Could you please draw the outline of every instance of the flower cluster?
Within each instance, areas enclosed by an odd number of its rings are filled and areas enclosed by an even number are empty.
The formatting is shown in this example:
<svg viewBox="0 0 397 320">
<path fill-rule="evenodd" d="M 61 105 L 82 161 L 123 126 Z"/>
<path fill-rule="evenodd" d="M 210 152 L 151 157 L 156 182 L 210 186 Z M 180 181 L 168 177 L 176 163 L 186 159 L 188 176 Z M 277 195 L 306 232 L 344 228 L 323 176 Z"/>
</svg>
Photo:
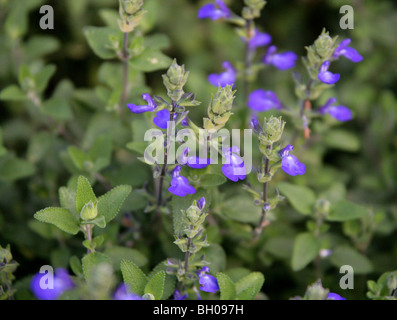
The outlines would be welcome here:
<svg viewBox="0 0 397 320">
<path fill-rule="evenodd" d="M 38 273 L 35 275 L 33 277 L 30 284 L 30 289 L 39 300 L 56 300 L 65 292 L 74 288 L 75 284 L 67 271 L 68 270 L 61 268 L 56 269 L 52 282 L 50 278 L 49 280 L 50 275 L 46 273 Z"/>
</svg>

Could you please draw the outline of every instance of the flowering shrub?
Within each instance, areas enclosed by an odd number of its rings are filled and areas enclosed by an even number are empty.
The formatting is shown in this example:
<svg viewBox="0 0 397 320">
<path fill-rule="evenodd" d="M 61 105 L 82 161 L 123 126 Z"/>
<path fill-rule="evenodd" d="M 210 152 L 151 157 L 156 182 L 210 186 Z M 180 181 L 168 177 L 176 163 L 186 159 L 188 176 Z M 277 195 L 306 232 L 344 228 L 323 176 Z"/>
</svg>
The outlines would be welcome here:
<svg viewBox="0 0 397 320">
<path fill-rule="evenodd" d="M 260 0 L 228 1 L 167 0 L 167 4 L 154 0 L 89 0 L 56 2 L 54 29 L 40 30 L 36 13 L 45 0 L 1 1 L 0 96 L 2 103 L 0 129 L 0 299 L 214 300 L 313 299 L 319 300 L 374 299 L 395 300 L 397 296 L 397 274 L 395 261 L 397 222 L 396 191 L 396 117 L 395 78 L 397 41 L 390 35 L 397 9 L 387 1 L 367 1 L 355 9 L 355 30 L 339 29 L 338 1 L 330 0 L 318 5 L 330 14 L 318 25 L 309 5 Z M 381 32 L 371 31 L 382 15 Z"/>
</svg>

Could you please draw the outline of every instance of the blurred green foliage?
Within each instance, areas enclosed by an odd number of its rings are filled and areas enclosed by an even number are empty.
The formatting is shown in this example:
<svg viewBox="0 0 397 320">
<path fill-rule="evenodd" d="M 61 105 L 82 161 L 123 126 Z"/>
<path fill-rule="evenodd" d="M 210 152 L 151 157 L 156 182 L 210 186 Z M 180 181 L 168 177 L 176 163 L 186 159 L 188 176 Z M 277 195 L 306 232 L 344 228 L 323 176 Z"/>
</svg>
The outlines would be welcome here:
<svg viewBox="0 0 397 320">
<path fill-rule="evenodd" d="M 397 261 L 397 127 L 397 65 L 395 27 L 397 23 L 397 5 L 388 0 L 293 0 L 269 0 L 256 26 L 272 35 L 274 44 L 283 50 L 292 50 L 300 56 L 305 55 L 304 47 L 311 45 L 324 27 L 333 35 L 351 39 L 354 46 L 364 57 L 363 63 L 355 64 L 341 60 L 334 69 L 343 75 L 339 83 L 320 98 L 321 104 L 334 95 L 354 112 L 354 119 L 342 125 L 330 118 L 312 122 L 312 138 L 303 144 L 298 158 L 311 170 L 293 180 L 282 175 L 274 177 L 275 184 L 287 199 L 274 212 L 274 219 L 257 243 L 250 242 L 251 225 L 259 220 L 259 212 L 240 184 L 226 183 L 217 189 L 211 186 L 206 196 L 212 218 L 207 230 L 210 247 L 203 249 L 214 273 L 225 272 L 218 277 L 227 283 L 229 277 L 237 283 L 252 270 L 264 273 L 267 281 L 262 290 L 269 299 L 284 299 L 304 293 L 308 284 L 321 277 L 324 286 L 350 299 L 370 298 L 384 296 L 385 277 L 367 286 L 366 280 L 375 280 L 385 272 L 395 270 Z M 122 259 L 132 260 L 147 273 L 167 257 L 181 257 L 172 238 L 172 221 L 165 222 L 165 229 L 156 237 L 150 228 L 151 218 L 145 211 L 148 197 L 144 190 L 152 188 L 152 171 L 138 160 L 137 144 L 127 149 L 128 142 L 142 141 L 143 134 L 150 126 L 150 119 L 145 115 L 124 114 L 120 119 L 114 112 L 121 96 L 122 70 L 114 52 L 95 40 L 117 28 L 118 0 L 26 0 L 0 0 L 0 244 L 4 247 L 10 244 L 13 259 L 20 264 L 14 273 L 17 298 L 30 298 L 29 279 L 44 264 L 68 268 L 70 257 L 83 255 L 85 250 L 78 240 L 52 226 L 33 220 L 33 214 L 43 208 L 59 206 L 58 189 L 65 186 L 75 191 L 79 174 L 88 177 L 96 194 L 104 194 L 112 186 L 123 184 L 131 185 L 133 190 L 124 203 L 121 215 L 103 232 L 105 251 L 118 269 Z M 244 47 L 231 24 L 197 20 L 197 10 L 208 1 L 169 0 L 165 1 L 145 0 L 145 15 L 139 28 L 133 34 L 130 48 L 137 55 L 129 63 L 130 90 L 127 101 L 137 103 L 142 93 L 164 94 L 161 77 L 174 56 L 190 73 L 185 92 L 194 92 L 201 104 L 188 115 L 200 124 L 212 93 L 217 90 L 207 82 L 207 74 L 220 71 L 222 61 L 242 61 Z M 296 104 L 291 73 L 267 68 L 252 87 L 275 91 L 285 105 Z M 309 233 L 316 220 L 314 211 L 318 199 L 330 201 L 331 211 L 319 241 Z M 341 291 L 339 287 L 339 268 L 343 263 L 354 266 L 356 273 L 354 290 Z M 355 30 L 340 30 L 339 7 L 349 3 L 354 7 Z M 55 14 L 55 30 L 41 30 L 39 8 L 43 3 L 53 6 Z M 321 248 L 334 250 L 332 256 L 312 262 Z M 238 82 L 235 109 L 244 109 L 242 91 Z M 235 12 L 241 12 L 243 1 L 226 1 Z M 228 126 L 233 128 L 241 125 L 238 117 L 232 117 Z M 143 62 L 151 59 L 161 62 L 154 67 Z M 248 179 L 253 186 L 258 184 L 253 173 Z M 303 64 L 299 61 L 297 71 L 303 71 Z M 293 132 L 286 124 L 287 135 Z M 171 208 L 180 204 L 171 202 Z"/>
</svg>

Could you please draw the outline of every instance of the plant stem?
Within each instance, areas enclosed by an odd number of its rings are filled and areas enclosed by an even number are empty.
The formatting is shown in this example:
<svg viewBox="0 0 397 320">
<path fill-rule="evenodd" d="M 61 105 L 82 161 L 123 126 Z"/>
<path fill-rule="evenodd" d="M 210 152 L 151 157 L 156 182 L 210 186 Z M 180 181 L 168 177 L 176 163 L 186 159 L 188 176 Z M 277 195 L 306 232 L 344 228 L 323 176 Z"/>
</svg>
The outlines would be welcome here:
<svg viewBox="0 0 397 320">
<path fill-rule="evenodd" d="M 122 90 L 122 92 L 119 104 L 119 109 L 118 111 L 121 115 L 123 110 L 123 105 L 125 102 L 127 98 L 128 82 L 128 57 L 129 59 L 128 52 L 128 33 L 126 32 L 124 33 L 123 34 L 123 47 L 121 57 L 122 62 L 123 66 Z"/>
<path fill-rule="evenodd" d="M 261 235 L 262 231 L 265 226 L 265 221 L 267 209 L 266 211 L 265 206 L 268 200 L 268 181 L 264 183 L 263 188 L 263 198 L 262 196 L 263 203 L 261 215 L 261 217 L 258 225 L 254 232 L 254 241 L 258 240 L 259 236 Z M 269 166 L 269 159 L 265 156 L 264 155 L 265 163 L 265 167 L 264 172 L 265 170 L 265 175 L 269 173 L 270 169 Z M 271 149 L 271 145 L 267 146 L 267 150 Z"/>
<path fill-rule="evenodd" d="M 190 247 L 192 243 L 192 238 L 188 238 L 187 249 L 187 250 L 185 254 L 185 265 L 184 263 L 185 274 L 187 274 L 189 265 L 190 254 L 191 256 L 189 249 L 190 251 Z M 192 230 L 193 229 L 193 225 L 190 225 L 190 229 Z"/>
<path fill-rule="evenodd" d="M 163 200 L 162 191 L 163 187 L 164 179 L 166 175 L 168 158 L 169 146 L 171 131 L 171 127 L 167 127 L 167 134 L 165 144 L 166 145 L 164 155 L 164 160 L 159 178 L 158 179 L 157 193 L 156 210 L 156 217 L 160 216 L 160 208 L 162 204 Z M 170 113 L 170 117 L 169 122 L 173 122 L 175 111 L 176 106 L 175 101 L 172 101 L 172 109 Z"/>
<path fill-rule="evenodd" d="M 92 226 L 94 225 L 87 224 L 85 229 L 86 233 L 87 240 L 91 241 L 90 242 L 91 244 L 92 240 Z M 90 254 L 92 251 L 91 250 L 87 248 L 87 254 Z"/>
</svg>

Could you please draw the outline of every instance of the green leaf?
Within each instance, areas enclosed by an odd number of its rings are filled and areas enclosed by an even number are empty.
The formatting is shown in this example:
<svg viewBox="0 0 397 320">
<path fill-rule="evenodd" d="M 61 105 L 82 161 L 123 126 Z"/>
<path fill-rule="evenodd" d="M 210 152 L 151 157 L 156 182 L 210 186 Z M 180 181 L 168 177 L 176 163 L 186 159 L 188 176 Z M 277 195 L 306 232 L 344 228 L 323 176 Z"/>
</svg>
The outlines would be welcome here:
<svg viewBox="0 0 397 320">
<path fill-rule="evenodd" d="M 83 170 L 84 170 L 84 166 L 86 162 L 90 161 L 90 159 L 88 155 L 84 152 L 78 148 L 74 146 L 70 146 L 68 149 L 68 152 L 74 164 L 78 169 Z"/>
<path fill-rule="evenodd" d="M 91 201 L 94 203 L 97 201 L 96 197 L 90 184 L 87 178 L 83 176 L 79 176 L 77 185 L 76 198 L 76 210 L 79 215 L 81 211 L 85 204 L 86 204 Z"/>
<path fill-rule="evenodd" d="M 13 181 L 33 175 L 35 171 L 35 166 L 31 163 L 23 159 L 19 159 L 12 156 L 4 156 L 0 161 L 0 179 L 7 181 Z"/>
<path fill-rule="evenodd" d="M 145 285 L 144 293 L 147 294 L 147 293 L 152 294 L 155 298 L 155 300 L 161 300 L 163 295 L 165 282 L 165 278 L 166 274 L 165 271 L 161 271 L 157 273 L 151 278 L 150 278 L 146 286 Z"/>
<path fill-rule="evenodd" d="M 265 279 L 264 275 L 260 272 L 253 272 L 239 280 L 236 284 L 236 288 L 237 298 L 240 299 L 254 299 L 256 296 L 260 291 L 264 283 Z"/>
<path fill-rule="evenodd" d="M 36 88 L 38 92 L 42 92 L 47 88 L 48 84 L 49 81 L 54 74 L 56 70 L 56 66 L 54 65 L 47 65 L 39 72 L 34 75 L 34 80 Z"/>
<path fill-rule="evenodd" d="M 313 207 L 316 201 L 315 193 L 310 189 L 304 186 L 300 186 L 291 184 L 286 182 L 280 182 L 278 185 L 281 194 L 286 197 L 292 206 L 299 212 L 305 215 L 312 213 Z"/>
<path fill-rule="evenodd" d="M 100 135 L 95 141 L 91 148 L 90 147 L 89 155 L 92 160 L 95 161 L 99 159 L 105 159 L 109 161 L 110 161 L 112 152 L 112 141 L 109 135 Z"/>
<path fill-rule="evenodd" d="M 76 256 L 71 256 L 69 260 L 69 262 L 71 269 L 74 273 L 74 274 L 78 276 L 83 275 L 83 271 L 82 266 L 80 259 Z"/>
<path fill-rule="evenodd" d="M 346 246 L 341 246 L 336 248 L 330 257 L 331 263 L 338 268 L 344 265 L 350 265 L 354 270 L 355 274 L 365 274 L 369 273 L 373 271 L 373 266 L 370 260 L 365 256 L 354 249 L 350 247 Z"/>
<path fill-rule="evenodd" d="M 59 199 L 61 207 L 68 209 L 73 215 L 77 222 L 80 218 L 80 213 L 76 213 L 76 192 L 73 190 L 69 188 L 65 187 L 60 187 L 58 191 L 59 195 Z"/>
<path fill-rule="evenodd" d="M 58 50 L 60 46 L 60 41 L 54 37 L 48 36 L 36 35 L 28 39 L 24 48 L 24 49 L 30 61 L 43 57 L 46 55 Z"/>
<path fill-rule="evenodd" d="M 226 178 L 222 175 L 216 174 L 206 174 L 200 177 L 200 185 L 203 187 L 213 187 L 221 185 L 225 183 L 226 182 Z"/>
<path fill-rule="evenodd" d="M 220 300 L 232 300 L 236 299 L 237 294 L 236 291 L 236 287 L 233 281 L 229 276 L 224 273 L 218 273 L 216 276 L 220 290 Z"/>
<path fill-rule="evenodd" d="M 45 101 L 43 105 L 43 112 L 57 120 L 68 120 L 72 119 L 73 115 L 71 108 L 69 104 L 65 99 L 59 98 L 52 98 L 50 99 Z"/>
<path fill-rule="evenodd" d="M 54 207 L 49 207 L 37 212 L 34 216 L 38 221 L 44 222 L 52 224 L 56 226 L 63 231 L 74 235 L 79 232 L 80 228 L 78 223 L 73 216 L 68 210 L 64 208 Z"/>
<path fill-rule="evenodd" d="M 346 130 L 342 129 L 335 129 L 328 132 L 325 137 L 325 142 L 328 147 L 345 151 L 353 152 L 357 152 L 360 148 L 360 139 L 354 134 Z"/>
<path fill-rule="evenodd" d="M 149 276 L 149 280 L 150 279 L 160 271 L 164 271 L 166 273 L 165 278 L 164 288 L 163 295 L 161 299 L 162 300 L 167 300 L 174 292 L 175 291 L 176 277 L 175 275 L 168 274 L 166 271 L 167 268 L 166 261 L 162 261 L 153 269 Z"/>
<path fill-rule="evenodd" d="M 129 65 L 133 68 L 140 71 L 146 72 L 150 72 L 158 70 L 165 69 L 169 67 L 172 61 L 173 60 L 159 51 L 156 51 L 150 48 L 143 51 L 139 56 L 133 58 L 129 61 Z"/>
<path fill-rule="evenodd" d="M 2 90 L 0 93 L 0 100 L 19 101 L 27 100 L 27 96 L 18 86 L 14 85 L 10 85 Z"/>
<path fill-rule="evenodd" d="M 302 269 L 315 259 L 321 248 L 321 245 L 319 241 L 313 234 L 309 233 L 301 233 L 296 237 L 293 250 L 291 266 L 294 271 L 298 271 Z"/>
<path fill-rule="evenodd" d="M 27 157 L 30 162 L 36 163 L 38 162 L 47 155 L 50 148 L 53 142 L 53 137 L 54 136 L 47 132 L 39 132 L 36 134 L 31 138 L 27 153 Z"/>
<path fill-rule="evenodd" d="M 103 59 L 114 59 L 117 55 L 114 49 L 112 49 L 112 44 L 109 37 L 119 37 L 121 33 L 115 29 L 107 27 L 100 27 L 88 26 L 83 29 L 83 32 L 87 40 L 89 45 L 96 55 Z"/>
<path fill-rule="evenodd" d="M 124 282 L 128 285 L 131 292 L 135 293 L 142 296 L 144 294 L 146 285 L 148 281 L 147 277 L 139 267 L 131 261 L 127 260 L 122 260 L 120 267 L 122 274 Z"/>
<path fill-rule="evenodd" d="M 327 220 L 332 221 L 346 221 L 350 220 L 357 219 L 364 217 L 368 214 L 368 212 L 366 208 L 349 201 L 345 200 L 342 200 L 332 205 L 330 214 L 327 216 Z"/>
<path fill-rule="evenodd" d="M 132 190 L 131 186 L 121 185 L 114 188 L 98 199 L 98 215 L 103 215 L 105 218 L 107 223 L 114 219 L 120 210 L 124 202 Z"/>
<path fill-rule="evenodd" d="M 236 221 L 247 223 L 258 223 L 261 213 L 261 208 L 255 205 L 252 198 L 245 194 L 243 195 L 237 195 L 225 201 L 223 205 L 222 212 L 226 218 L 229 218 Z"/>
<path fill-rule="evenodd" d="M 136 152 L 140 155 L 144 155 L 145 150 L 147 147 L 148 146 L 147 143 L 140 141 L 132 141 L 134 142 L 129 142 L 126 146 L 128 149 Z"/>
<path fill-rule="evenodd" d="M 91 274 L 91 272 L 94 268 L 103 263 L 107 263 L 107 264 L 111 265 L 111 261 L 109 257 L 102 253 L 98 252 L 92 252 L 92 253 L 85 255 L 82 259 L 82 266 L 84 277 L 87 281 L 90 278 Z"/>
<path fill-rule="evenodd" d="M 135 249 L 127 248 L 126 247 L 114 246 L 115 247 L 110 247 L 105 250 L 105 254 L 109 256 L 111 259 L 113 263 L 114 269 L 117 270 L 120 268 L 120 264 L 123 259 L 125 259 L 133 262 L 139 267 L 141 267 L 148 263 L 148 259 L 142 253 Z"/>
</svg>

